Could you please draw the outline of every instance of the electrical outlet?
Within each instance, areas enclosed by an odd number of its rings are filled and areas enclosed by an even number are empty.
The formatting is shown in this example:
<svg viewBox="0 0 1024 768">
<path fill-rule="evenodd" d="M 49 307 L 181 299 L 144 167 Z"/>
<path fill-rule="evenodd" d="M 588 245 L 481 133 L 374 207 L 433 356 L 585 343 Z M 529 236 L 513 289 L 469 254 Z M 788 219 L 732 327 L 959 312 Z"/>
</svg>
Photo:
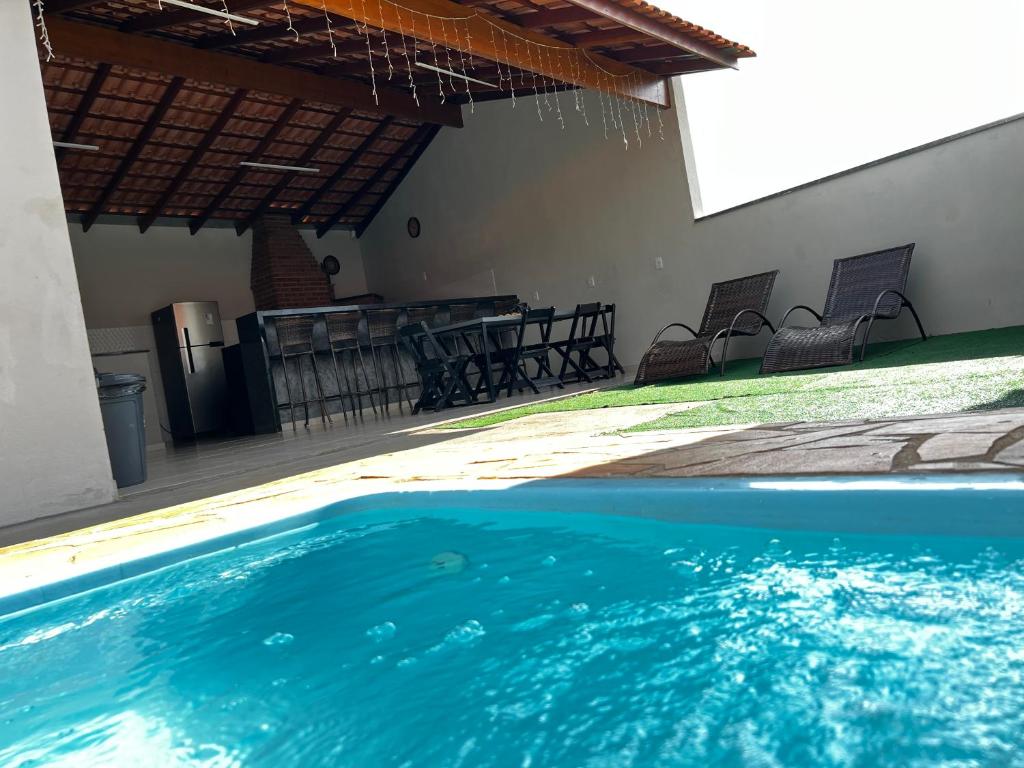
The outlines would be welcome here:
<svg viewBox="0 0 1024 768">
<path fill-rule="evenodd" d="M 662 270 L 664 267 L 663 257 L 659 256 L 655 258 L 655 270 Z"/>
<path fill-rule="evenodd" d="M 422 278 L 424 282 L 427 282 L 428 280 L 428 275 L 426 271 L 422 272 Z"/>
<path fill-rule="evenodd" d="M 540 296 L 539 291 L 534 291 L 533 294 L 533 299 L 536 303 L 540 301 Z"/>
<path fill-rule="evenodd" d="M 596 280 L 595 278 L 592 274 L 588 279 L 587 283 L 591 288 L 596 287 Z"/>
</svg>

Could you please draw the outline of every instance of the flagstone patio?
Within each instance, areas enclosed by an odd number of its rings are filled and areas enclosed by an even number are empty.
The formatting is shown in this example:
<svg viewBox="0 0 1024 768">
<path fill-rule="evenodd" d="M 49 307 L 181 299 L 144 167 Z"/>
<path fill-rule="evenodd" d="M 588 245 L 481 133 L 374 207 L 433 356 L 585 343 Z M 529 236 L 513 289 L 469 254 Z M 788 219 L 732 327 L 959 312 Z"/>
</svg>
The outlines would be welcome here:
<svg viewBox="0 0 1024 768">
<path fill-rule="evenodd" d="M 403 432 L 391 432 L 370 446 L 376 454 L 226 493 L 162 508 L 87 528 L 0 549 L 0 596 L 141 557 L 152 555 L 279 520 L 335 502 L 389 491 L 494 488 L 542 479 L 631 477 L 662 478 L 726 476 L 964 472 L 1021 472 L 1024 467 L 1024 409 L 893 419 L 763 425 L 737 425 L 685 430 L 628 432 L 629 427 L 700 404 L 691 402 L 531 415 L 496 427 L 453 432 L 438 421 Z M 65 530 L 89 524 L 96 511 L 83 510 L 54 522 Z M 318 438 L 310 434 L 305 450 L 314 451 Z"/>
</svg>

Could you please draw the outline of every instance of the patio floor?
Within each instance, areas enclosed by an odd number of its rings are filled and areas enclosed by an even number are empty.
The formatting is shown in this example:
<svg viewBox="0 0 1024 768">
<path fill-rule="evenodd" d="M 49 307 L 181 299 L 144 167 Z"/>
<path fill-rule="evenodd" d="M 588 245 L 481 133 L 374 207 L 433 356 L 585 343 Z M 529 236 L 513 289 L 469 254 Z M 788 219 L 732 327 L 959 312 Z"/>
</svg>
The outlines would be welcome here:
<svg viewBox="0 0 1024 768">
<path fill-rule="evenodd" d="M 490 429 L 450 430 L 441 422 L 411 424 L 405 432 L 368 428 L 360 445 L 338 447 L 345 429 L 301 431 L 291 438 L 279 437 L 277 451 L 255 441 L 239 460 L 229 447 L 221 458 L 223 472 L 242 463 L 238 473 L 201 475 L 202 461 L 165 486 L 133 495 L 119 503 L 1 531 L 8 541 L 27 541 L 0 550 L 0 594 L 11 593 L 134 558 L 148 556 L 281 519 L 337 501 L 389 491 L 491 488 L 549 478 L 670 477 L 1001 471 L 1024 471 L 1024 408 L 915 418 L 764 425 L 737 425 L 696 429 L 632 432 L 631 427 L 700 405 L 699 403 L 651 405 L 531 415 Z M 195 499 L 171 506 L 162 503 L 183 493 Z M 234 486 L 230 492 L 196 497 L 214 487 Z M 304 462 L 312 462 L 320 468 L 298 474 Z M 63 531 L 72 532 L 36 541 L 25 540 Z M 251 482 L 262 475 L 275 478 L 261 484 Z"/>
</svg>

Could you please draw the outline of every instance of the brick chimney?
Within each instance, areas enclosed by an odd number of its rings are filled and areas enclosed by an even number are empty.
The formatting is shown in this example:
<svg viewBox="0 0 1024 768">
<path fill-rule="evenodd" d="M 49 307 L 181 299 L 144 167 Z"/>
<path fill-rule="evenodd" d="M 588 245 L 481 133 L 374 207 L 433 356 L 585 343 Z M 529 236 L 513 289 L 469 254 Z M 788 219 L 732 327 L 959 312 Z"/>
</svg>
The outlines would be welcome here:
<svg viewBox="0 0 1024 768">
<path fill-rule="evenodd" d="M 251 286 L 256 310 L 310 307 L 330 305 L 333 299 L 333 291 L 329 278 L 323 272 L 298 230 L 294 228 L 287 216 L 264 216 L 254 222 L 253 230 L 251 270 Z"/>
</svg>

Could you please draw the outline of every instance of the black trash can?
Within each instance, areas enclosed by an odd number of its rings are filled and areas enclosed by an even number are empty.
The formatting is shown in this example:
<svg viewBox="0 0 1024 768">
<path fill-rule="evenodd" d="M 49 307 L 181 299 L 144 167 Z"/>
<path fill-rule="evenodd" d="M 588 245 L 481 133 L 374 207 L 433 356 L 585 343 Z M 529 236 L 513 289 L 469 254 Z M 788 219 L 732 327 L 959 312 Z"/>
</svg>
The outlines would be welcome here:
<svg viewBox="0 0 1024 768">
<path fill-rule="evenodd" d="M 113 475 L 118 488 L 139 484 L 146 480 L 145 425 L 142 393 L 145 389 L 145 377 L 135 374 L 99 373 L 96 377 L 102 416 Z"/>
</svg>

